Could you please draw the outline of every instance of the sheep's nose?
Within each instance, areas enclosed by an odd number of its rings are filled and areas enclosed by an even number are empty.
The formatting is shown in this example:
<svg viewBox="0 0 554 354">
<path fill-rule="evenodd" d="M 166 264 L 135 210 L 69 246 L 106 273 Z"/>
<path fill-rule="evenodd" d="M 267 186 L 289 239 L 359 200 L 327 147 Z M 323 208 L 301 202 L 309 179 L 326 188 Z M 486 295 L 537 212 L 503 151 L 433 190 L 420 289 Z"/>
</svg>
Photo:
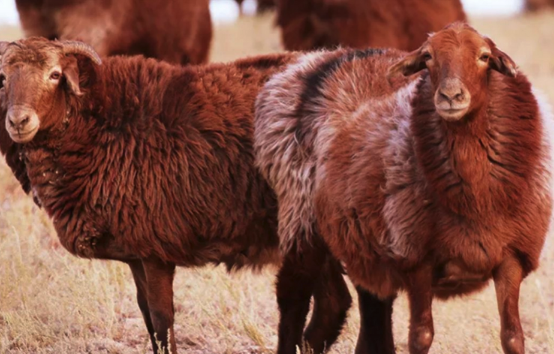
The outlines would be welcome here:
<svg viewBox="0 0 554 354">
<path fill-rule="evenodd" d="M 6 122 L 6 128 L 12 131 L 16 131 L 23 132 L 29 129 L 33 129 L 35 121 L 36 114 L 34 110 L 30 107 L 26 106 L 13 106 L 7 111 Z"/>
<path fill-rule="evenodd" d="M 439 91 L 440 97 L 451 103 L 455 101 L 462 101 L 464 98 L 464 92 L 462 88 L 458 86 L 459 87 L 453 87 L 441 88 Z"/>
<path fill-rule="evenodd" d="M 11 114 L 9 115 L 8 119 L 10 126 L 14 129 L 20 130 L 24 129 L 27 124 L 29 123 L 30 119 L 30 114 L 26 113 L 22 113 L 24 114 L 17 114 L 19 115 Z"/>
<path fill-rule="evenodd" d="M 466 98 L 466 90 L 463 84 L 459 79 L 455 78 L 450 78 L 444 80 L 441 85 L 438 92 L 441 98 L 451 104 L 454 103 L 463 103 Z"/>
</svg>

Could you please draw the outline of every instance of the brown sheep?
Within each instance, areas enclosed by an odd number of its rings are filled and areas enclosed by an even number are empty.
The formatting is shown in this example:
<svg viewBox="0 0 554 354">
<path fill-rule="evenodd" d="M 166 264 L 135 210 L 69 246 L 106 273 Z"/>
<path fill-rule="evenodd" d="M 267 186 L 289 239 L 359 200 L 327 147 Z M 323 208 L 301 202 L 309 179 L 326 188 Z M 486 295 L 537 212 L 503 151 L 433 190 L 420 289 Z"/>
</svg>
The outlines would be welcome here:
<svg viewBox="0 0 554 354">
<path fill-rule="evenodd" d="M 453 21 L 465 21 L 466 17 L 460 0 L 302 0 L 279 0 L 277 6 L 277 22 L 281 30 L 283 46 L 288 50 L 310 50 L 320 48 L 327 48 L 331 49 L 340 46 L 364 49 L 370 47 L 389 47 L 405 50 L 414 50 L 425 40 L 428 33 L 439 30 Z"/>
<path fill-rule="evenodd" d="M 409 346 L 411 354 L 426 354 L 430 348 L 434 333 L 431 306 L 433 297 L 447 298 L 480 290 L 493 278 L 496 287 L 501 323 L 501 341 L 505 354 L 524 354 L 524 337 L 519 318 L 518 303 L 520 283 L 537 265 L 550 222 L 552 209 L 552 114 L 536 95 L 525 75 L 517 71 L 514 62 L 488 38 L 482 36 L 466 24 L 456 23 L 429 37 L 419 49 L 407 54 L 393 49 L 383 50 L 323 52 L 307 54 L 268 82 L 260 94 L 256 105 L 255 148 L 260 168 L 277 194 L 279 206 L 279 234 L 283 250 L 310 248 L 307 242 L 322 238 L 337 259 L 343 262 L 352 282 L 383 299 L 381 304 L 362 298 L 362 314 L 365 306 L 372 307 L 377 318 L 363 318 L 357 353 L 373 352 L 375 344 L 362 339 L 380 323 L 385 336 L 378 353 L 395 353 L 390 323 L 392 301 L 401 288 L 407 291 L 411 312 Z"/>
<path fill-rule="evenodd" d="M 306 342 L 320 353 L 337 339 L 351 301 L 339 264 L 328 257 L 325 248 L 311 253 L 279 257 L 275 195 L 254 166 L 253 121 L 255 98 L 265 81 L 299 54 L 291 53 L 256 57 L 225 64 L 180 67 L 141 57 L 109 57 L 102 62 L 92 48 L 80 42 L 53 41 L 35 37 L 15 42 L 0 42 L 0 102 L 4 102 L 5 125 L 11 146 L 0 137 L 2 152 L 24 187 L 31 188 L 52 221 L 62 245 L 73 254 L 82 257 L 117 260 L 129 263 L 137 288 L 137 299 L 155 352 L 158 348 L 155 335 L 169 352 L 176 354 L 172 282 L 175 267 L 223 263 L 231 270 L 246 267 L 258 268 L 269 263 L 281 263 L 277 281 L 277 298 L 281 315 L 278 354 L 294 354 L 296 345 L 302 345 L 302 333 L 312 294 L 315 301 L 315 312 L 305 334 Z M 323 263 L 325 270 L 314 276 Z"/>
<path fill-rule="evenodd" d="M 134 55 L 139 54 L 173 63 L 188 64 L 199 64 L 207 61 L 212 37 L 212 26 L 208 0 L 166 0 L 162 1 L 140 0 L 16 0 L 16 4 L 25 36 L 42 36 L 50 39 L 73 40 L 81 40 L 91 45 L 101 57 L 118 54 Z"/>
<path fill-rule="evenodd" d="M 554 8 L 554 0 L 526 0 L 525 3 L 525 10 L 528 11 L 533 12 L 541 10 L 547 8 Z"/>
<path fill-rule="evenodd" d="M 275 9 L 276 5 L 276 0 L 257 0 L 257 12 L 258 14 L 267 12 Z"/>
</svg>

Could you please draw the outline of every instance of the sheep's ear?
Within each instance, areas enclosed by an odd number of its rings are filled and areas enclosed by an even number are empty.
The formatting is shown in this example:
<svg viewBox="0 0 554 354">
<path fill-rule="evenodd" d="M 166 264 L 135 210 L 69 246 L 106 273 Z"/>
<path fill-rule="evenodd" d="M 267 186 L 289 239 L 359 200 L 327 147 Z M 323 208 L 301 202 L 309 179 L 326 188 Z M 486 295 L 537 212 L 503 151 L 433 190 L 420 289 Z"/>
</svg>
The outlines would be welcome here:
<svg viewBox="0 0 554 354">
<path fill-rule="evenodd" d="M 491 60 L 489 62 L 489 66 L 494 70 L 498 71 L 504 75 L 512 77 L 516 77 L 517 73 L 517 67 L 515 63 L 507 54 L 496 48 L 492 50 Z"/>
<path fill-rule="evenodd" d="M 391 66 L 388 71 L 387 77 L 390 78 L 396 75 L 401 74 L 405 76 L 409 76 L 427 68 L 424 60 L 421 48 L 408 54 L 402 59 L 396 63 Z"/>
<path fill-rule="evenodd" d="M 496 45 L 489 38 L 485 38 L 491 48 L 491 57 L 489 61 L 489 66 L 490 68 L 499 72 L 504 75 L 511 77 L 515 77 L 517 74 L 517 67 L 514 61 L 505 53 L 496 47 Z"/>
<path fill-rule="evenodd" d="M 62 74 L 65 79 L 67 85 L 71 92 L 77 96 L 81 96 L 82 94 L 79 84 L 79 73 L 78 60 L 73 56 L 66 56 L 62 62 Z"/>
</svg>

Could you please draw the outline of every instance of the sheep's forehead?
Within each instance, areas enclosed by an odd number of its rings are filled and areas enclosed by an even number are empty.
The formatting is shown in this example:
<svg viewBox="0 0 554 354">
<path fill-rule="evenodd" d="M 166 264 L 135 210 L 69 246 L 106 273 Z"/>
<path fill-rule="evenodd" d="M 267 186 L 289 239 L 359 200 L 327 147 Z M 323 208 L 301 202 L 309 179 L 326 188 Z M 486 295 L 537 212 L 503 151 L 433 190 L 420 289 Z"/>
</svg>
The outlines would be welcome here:
<svg viewBox="0 0 554 354">
<path fill-rule="evenodd" d="M 474 30 L 469 28 L 462 29 L 447 29 L 439 32 L 429 38 L 428 43 L 435 51 L 449 51 L 455 49 L 463 48 L 465 53 L 466 52 L 473 54 L 489 47 L 484 38 Z"/>
<path fill-rule="evenodd" d="M 59 48 L 53 45 L 29 45 L 17 42 L 10 45 L 2 57 L 2 69 L 8 72 L 11 68 L 29 65 L 38 68 L 42 70 L 46 70 L 58 64 L 59 62 L 60 53 Z"/>
</svg>

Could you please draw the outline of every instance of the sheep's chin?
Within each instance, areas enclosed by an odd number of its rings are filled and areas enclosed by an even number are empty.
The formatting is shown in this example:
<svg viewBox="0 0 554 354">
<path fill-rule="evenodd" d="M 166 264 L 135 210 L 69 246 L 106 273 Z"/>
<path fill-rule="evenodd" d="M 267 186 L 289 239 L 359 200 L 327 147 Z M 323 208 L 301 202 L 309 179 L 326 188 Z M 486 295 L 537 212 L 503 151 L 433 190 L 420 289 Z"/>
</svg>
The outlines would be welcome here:
<svg viewBox="0 0 554 354">
<path fill-rule="evenodd" d="M 460 109 L 449 109 L 445 110 L 439 109 L 437 108 L 436 110 L 440 117 L 444 119 L 446 121 L 457 121 L 461 119 L 466 115 L 468 111 L 468 107 Z"/>
<path fill-rule="evenodd" d="M 23 132 L 14 131 L 8 128 L 8 132 L 12 140 L 17 143 L 26 143 L 31 141 L 35 136 L 39 129 L 38 125 L 30 129 L 27 129 Z"/>
</svg>

